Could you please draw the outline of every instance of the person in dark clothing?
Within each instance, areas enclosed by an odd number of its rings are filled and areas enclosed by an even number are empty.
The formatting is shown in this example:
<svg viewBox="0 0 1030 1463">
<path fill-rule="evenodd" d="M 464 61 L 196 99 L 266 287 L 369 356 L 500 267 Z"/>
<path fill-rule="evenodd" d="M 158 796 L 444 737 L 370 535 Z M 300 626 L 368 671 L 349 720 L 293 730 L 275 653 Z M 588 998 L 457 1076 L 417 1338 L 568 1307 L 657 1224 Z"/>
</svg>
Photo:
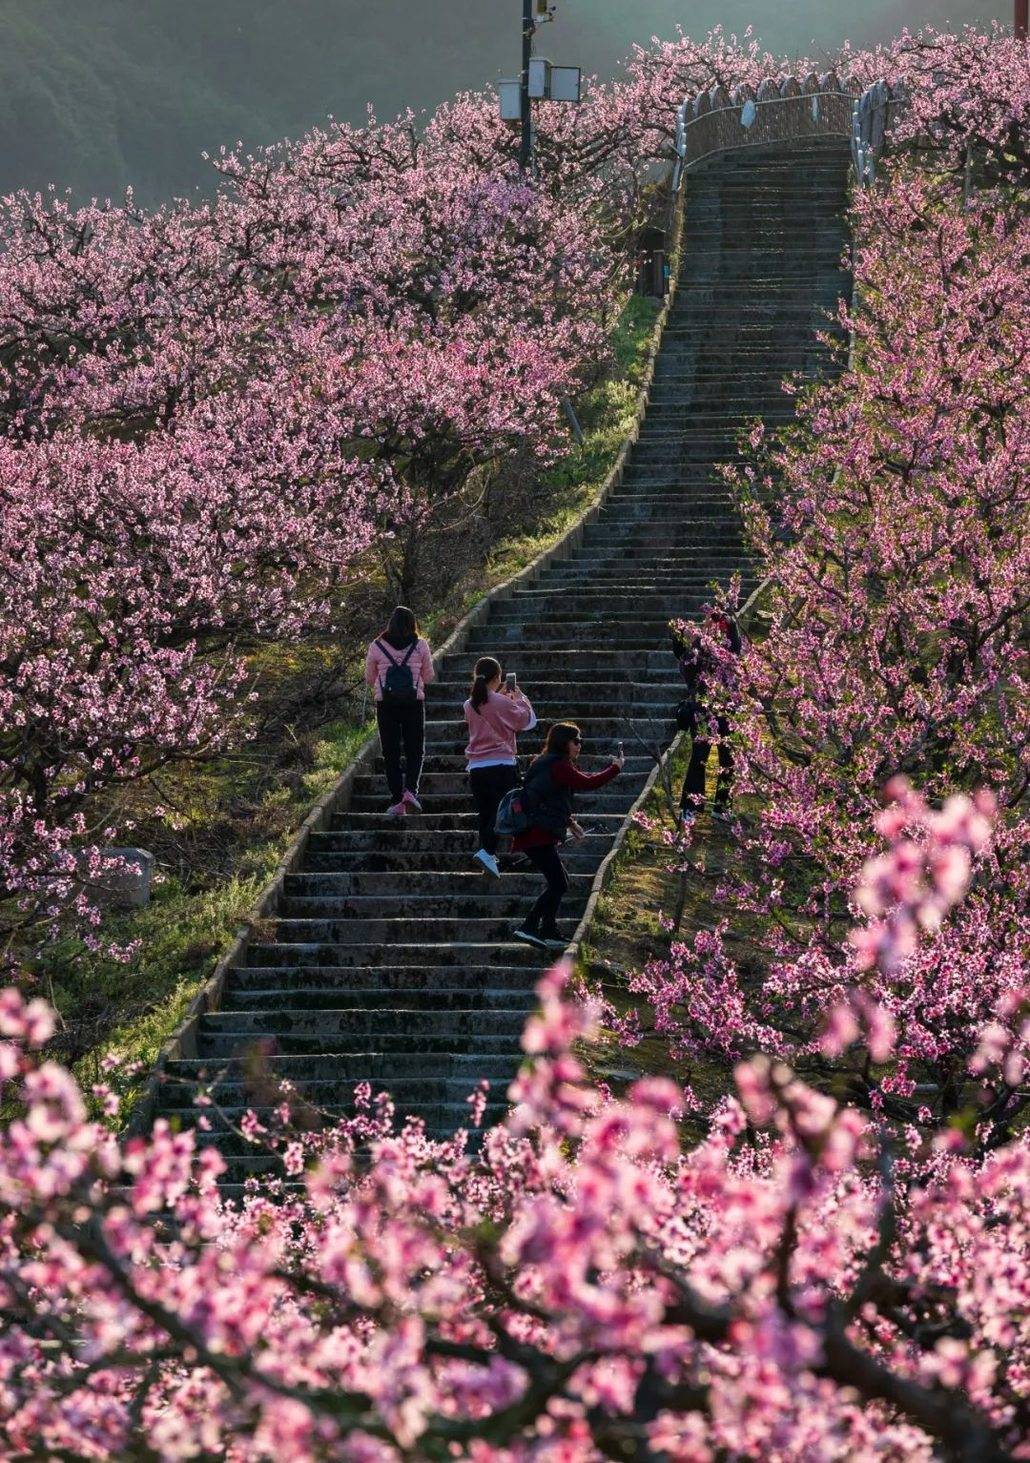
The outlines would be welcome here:
<svg viewBox="0 0 1030 1463">
<path fill-rule="evenodd" d="M 556 723 L 549 730 L 542 753 L 534 760 L 525 783 L 531 827 L 513 838 L 512 851 L 524 854 L 544 878 L 546 886 L 515 933 L 513 938 L 538 948 L 557 951 L 564 950 L 568 942 L 559 933 L 556 922 L 560 906 L 570 884 L 557 848 L 569 832 L 577 840 L 585 836 L 574 816 L 574 792 L 599 789 L 618 775 L 625 763 L 621 748 L 608 767 L 595 774 L 584 774 L 575 767 L 583 743 L 579 727 L 570 723 Z"/>
<path fill-rule="evenodd" d="M 418 795 L 424 756 L 425 728 L 425 688 L 435 677 L 430 646 L 420 635 L 414 612 L 403 606 L 397 606 L 385 631 L 368 646 L 364 679 L 375 695 L 377 721 L 386 776 L 392 800 L 387 812 L 390 817 L 398 818 L 422 810 Z"/>
<path fill-rule="evenodd" d="M 687 692 L 677 711 L 677 725 L 691 736 L 691 754 L 680 799 L 680 816 L 685 825 L 691 823 L 704 806 L 707 765 L 712 745 L 710 730 L 713 717 L 706 705 L 706 680 L 716 668 L 713 656 L 700 635 L 695 634 L 688 639 L 673 628 L 673 646 Z M 733 758 L 729 739 L 731 728 L 727 715 L 719 713 L 714 718 L 718 734 L 717 750 L 719 766 L 713 816 L 722 821 L 728 821 L 733 774 Z M 723 637 L 727 648 L 736 656 L 742 648 L 739 629 L 732 615 L 716 610 L 709 613 L 706 627 L 710 635 Z"/>
</svg>

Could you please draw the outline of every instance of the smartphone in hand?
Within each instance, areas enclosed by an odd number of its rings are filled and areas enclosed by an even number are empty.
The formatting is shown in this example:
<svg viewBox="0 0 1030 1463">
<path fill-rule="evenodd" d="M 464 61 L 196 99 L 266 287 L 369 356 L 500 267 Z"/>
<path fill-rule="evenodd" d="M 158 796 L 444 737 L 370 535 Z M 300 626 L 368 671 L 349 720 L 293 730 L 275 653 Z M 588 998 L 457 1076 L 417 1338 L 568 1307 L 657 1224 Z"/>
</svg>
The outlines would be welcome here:
<svg viewBox="0 0 1030 1463">
<path fill-rule="evenodd" d="M 510 692 L 517 690 L 517 677 L 515 672 L 508 672 L 505 677 L 506 689 Z"/>
</svg>

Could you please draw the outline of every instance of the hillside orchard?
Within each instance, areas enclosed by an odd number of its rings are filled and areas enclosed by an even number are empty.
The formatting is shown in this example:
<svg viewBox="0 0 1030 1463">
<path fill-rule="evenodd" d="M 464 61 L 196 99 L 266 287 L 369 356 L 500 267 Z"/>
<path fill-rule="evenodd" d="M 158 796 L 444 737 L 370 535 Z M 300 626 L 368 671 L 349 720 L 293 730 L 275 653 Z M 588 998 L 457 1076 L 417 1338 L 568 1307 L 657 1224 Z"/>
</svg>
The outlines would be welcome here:
<svg viewBox="0 0 1030 1463">
<path fill-rule="evenodd" d="M 726 923 L 673 947 L 631 980 L 629 1013 L 607 1012 L 560 967 L 543 979 L 508 1117 L 471 1145 L 486 1093 L 471 1093 L 469 1127 L 441 1145 L 366 1089 L 353 1119 L 312 1132 L 291 1117 L 289 1092 L 270 1131 L 249 1113 L 238 1136 L 276 1150 L 288 1176 L 224 1204 L 219 1152 L 160 1122 L 147 1138 L 118 1134 L 118 1057 L 90 1092 L 46 1055 L 54 1014 L 30 989 L 0 992 L 0 1435 L 5 1458 L 579 1461 L 614 1459 L 998 1460 L 1030 1457 L 1030 1148 L 1026 1139 L 1030 1006 L 1026 797 L 1030 764 L 1027 680 L 1028 339 L 1025 161 L 1030 104 L 1028 49 L 1000 34 L 906 37 L 875 53 L 841 55 L 840 73 L 908 88 L 878 185 L 853 201 L 857 293 L 848 313 L 854 352 L 837 382 L 799 391 L 797 421 L 775 437 L 756 430 L 734 476 L 765 582 L 765 625 L 718 679 L 737 753 L 738 858 L 719 891 Z M 379 554 L 401 589 L 417 581 L 420 538 L 474 501 L 480 476 L 514 455 L 545 466 L 565 445 L 563 406 L 602 368 L 653 174 L 670 156 L 678 100 L 701 86 L 754 84 L 782 64 L 720 36 L 643 49 L 578 112 L 542 114 L 539 178 L 521 178 L 490 98 L 461 96 L 427 121 L 326 129 L 254 157 L 224 151 L 214 201 L 157 210 L 21 195 L 5 200 L 0 250 L 0 906 L 8 967 L 69 927 L 105 942 L 92 893 L 130 829 L 120 794 L 159 768 L 218 754 L 247 734 L 254 649 L 333 628 L 341 597 Z M 678 1077 L 645 1078 L 619 1097 L 589 1081 L 577 1053 L 604 1020 L 626 1044 L 656 1030 Z M 761 982 L 737 967 L 725 937 L 738 913 L 767 931 Z M 690 1085 L 696 1063 L 722 1074 L 725 1096 L 706 1111 Z M 199 1089 L 198 1129 L 226 1119 Z"/>
</svg>

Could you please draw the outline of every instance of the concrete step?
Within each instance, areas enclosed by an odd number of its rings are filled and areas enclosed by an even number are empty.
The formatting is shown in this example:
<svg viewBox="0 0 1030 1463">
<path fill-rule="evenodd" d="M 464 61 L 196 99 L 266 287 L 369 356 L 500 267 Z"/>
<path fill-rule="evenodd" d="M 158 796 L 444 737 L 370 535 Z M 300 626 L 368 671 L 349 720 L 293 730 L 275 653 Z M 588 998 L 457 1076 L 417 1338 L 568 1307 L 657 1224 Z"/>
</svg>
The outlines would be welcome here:
<svg viewBox="0 0 1030 1463">
<path fill-rule="evenodd" d="M 223 1080 L 230 1085 L 244 1084 L 262 1074 L 296 1085 L 309 1082 L 352 1086 L 368 1080 L 378 1090 L 387 1078 L 403 1092 L 407 1083 L 413 1087 L 430 1080 L 436 1083 L 453 1083 L 469 1093 L 481 1076 L 495 1083 L 509 1080 L 520 1059 L 505 1050 L 487 1061 L 482 1053 L 455 1052 L 438 1054 L 431 1078 L 426 1075 L 423 1053 L 416 1051 L 389 1051 L 380 1045 L 371 1045 L 364 1051 L 323 1055 L 306 1055 L 272 1052 L 265 1055 L 259 1071 L 250 1059 L 231 1059 L 225 1064 L 216 1064 L 209 1058 L 180 1059 L 169 1063 L 166 1069 L 169 1082 L 193 1084 L 212 1081 L 225 1073 Z"/>
<path fill-rule="evenodd" d="M 675 593 L 682 586 L 706 587 L 713 575 L 725 575 L 748 567 L 748 558 L 737 544 L 692 545 L 672 564 L 662 558 L 660 549 L 647 556 L 647 545 L 639 547 L 640 560 L 630 557 L 632 546 L 624 546 L 615 541 L 604 556 L 599 553 L 596 558 L 555 566 L 541 573 L 538 580 L 541 589 L 588 588 L 617 595 L 622 590 L 649 593 L 660 591 Z M 656 567 L 664 562 L 665 568 Z"/>
<path fill-rule="evenodd" d="M 668 619 L 656 618 L 636 626 L 631 623 L 612 622 L 609 633 L 600 638 L 591 632 L 585 636 L 565 637 L 558 626 L 550 624 L 532 626 L 513 620 L 494 626 L 477 649 L 500 658 L 503 664 L 510 659 L 510 668 L 518 671 L 519 667 L 513 657 L 525 651 L 532 654 L 561 653 L 563 647 L 573 643 L 578 651 L 587 653 L 594 649 L 602 650 L 610 649 L 616 654 L 631 650 L 637 653 L 652 652 L 668 643 Z"/>
<path fill-rule="evenodd" d="M 408 940 L 410 932 L 426 932 L 428 938 L 461 937 L 469 926 L 469 937 L 493 938 L 510 932 L 509 922 L 525 911 L 527 895 L 511 889 L 504 880 L 483 879 L 477 891 L 444 896 L 420 893 L 415 887 L 403 894 L 359 895 L 336 897 L 284 897 L 272 920 L 278 939 L 289 942 L 355 943 L 375 936 L 381 925 L 386 938 L 400 942 Z M 588 890 L 581 885 L 568 896 L 562 910 L 575 911 L 577 900 L 584 904 Z M 544 886 L 538 881 L 533 898 Z"/>
<path fill-rule="evenodd" d="M 475 830 L 471 827 L 467 834 L 455 835 L 462 846 L 460 852 L 434 850 L 431 845 L 438 839 L 449 835 L 423 835 L 424 849 L 407 849 L 403 852 L 326 852 L 309 854 L 305 861 L 305 874 L 294 877 L 318 876 L 324 874 L 362 874 L 372 878 L 388 877 L 406 881 L 409 876 L 438 876 L 451 884 L 466 877 L 482 880 L 486 878 L 472 857 L 479 840 Z M 562 857 L 571 880 L 581 876 L 590 881 L 608 848 L 609 834 L 597 834 L 592 852 L 584 852 L 582 843 L 566 847 Z M 503 881 L 515 881 L 515 887 L 532 892 L 539 889 L 539 877 L 522 854 L 502 854 L 498 857 Z M 345 841 L 356 835 L 342 830 L 338 836 Z"/>
<path fill-rule="evenodd" d="M 574 714 L 584 720 L 621 711 L 625 718 L 668 703 L 672 682 L 658 682 L 647 684 L 618 680 L 602 682 L 591 679 L 549 683 L 535 682 L 526 686 L 527 691 L 531 689 L 534 708 L 540 721 L 567 719 Z M 449 718 L 448 712 L 459 712 L 468 687 L 463 683 L 454 688 L 454 694 L 445 705 L 438 702 L 433 709 L 433 717 L 440 715 Z M 445 804 L 426 803 L 420 796 L 425 812 L 446 811 Z M 632 786 L 632 780 L 622 777 L 619 785 L 624 788 Z M 453 794 L 443 793 L 441 797 L 450 799 L 453 806 Z M 358 811 L 358 804 L 351 804 Z M 466 725 L 462 717 L 462 729 Z"/>
<path fill-rule="evenodd" d="M 643 620 L 661 621 L 672 615 L 700 607 L 708 598 L 704 591 L 710 581 L 730 574 L 736 566 L 728 565 L 723 568 L 715 565 L 695 585 L 678 583 L 649 589 L 635 596 L 631 604 L 617 597 L 607 588 L 592 589 L 588 584 L 569 590 L 543 585 L 520 588 L 498 611 L 498 623 L 511 619 L 540 621 L 550 615 L 574 624 L 578 621 L 601 620 L 612 624 L 627 621 L 639 623 Z M 573 600 L 572 610 L 563 610 L 563 601 Z"/>
<path fill-rule="evenodd" d="M 308 980 L 303 987 L 293 984 L 277 987 L 231 986 L 221 1008 L 223 1012 L 280 1010 L 287 1006 L 294 1012 L 330 1010 L 345 1006 L 373 1011 L 398 1009 L 417 992 L 420 1011 L 470 1011 L 519 1010 L 528 1015 L 537 1002 L 531 985 L 525 981 L 520 989 L 511 985 L 473 988 L 469 985 L 395 988 L 365 987 L 347 984 L 325 986 Z"/>
<path fill-rule="evenodd" d="M 650 682 L 667 680 L 676 675 L 676 667 L 664 649 L 639 649 L 591 644 L 569 647 L 564 655 L 561 673 L 565 681 L 585 675 L 596 676 L 602 671 L 611 670 L 633 678 Z M 529 681 L 553 677 L 556 668 L 554 658 L 546 651 L 529 644 L 523 648 L 508 651 L 508 669 L 517 672 L 520 682 L 525 681 L 528 695 Z M 468 685 L 478 655 L 487 651 L 469 655 L 457 655 L 447 661 L 447 672 L 453 667 L 456 681 Z"/>
<path fill-rule="evenodd" d="M 248 1045 L 274 1042 L 275 1051 L 284 1055 L 345 1055 L 363 1050 L 370 1040 L 385 1053 L 410 1054 L 421 1053 L 426 1063 L 432 1058 L 434 1070 L 438 1054 L 449 1056 L 478 1052 L 482 1066 L 502 1055 L 513 1061 L 518 1057 L 518 1038 L 525 1021 L 523 1012 L 514 1012 L 505 1031 L 481 1033 L 476 1029 L 485 1019 L 481 1013 L 472 1013 L 472 1022 L 459 1023 L 454 1013 L 446 1013 L 437 1030 L 425 1029 L 425 1021 L 415 1030 L 409 1017 L 397 1031 L 384 1024 L 378 1031 L 364 1026 L 347 1031 L 338 1026 L 330 1030 L 317 1021 L 312 1021 L 310 1031 L 264 1032 L 253 1025 L 202 1032 L 198 1038 L 198 1047 L 202 1059 L 210 1063 L 234 1056 Z"/>
<path fill-rule="evenodd" d="M 247 954 L 247 966 L 266 967 L 270 965 L 311 968 L 325 966 L 375 968 L 381 965 L 397 966 L 422 962 L 428 968 L 443 970 L 451 966 L 475 965 L 480 968 L 494 964 L 507 965 L 518 963 L 539 968 L 554 958 L 510 938 L 477 939 L 464 930 L 461 937 L 418 938 L 386 947 L 381 937 L 368 943 L 334 944 L 264 941 L 250 945 Z"/>
<path fill-rule="evenodd" d="M 713 566 L 692 585 L 683 581 L 662 590 L 651 590 L 620 597 L 610 590 L 592 589 L 590 585 L 578 586 L 570 592 L 575 601 L 575 618 L 563 616 L 561 609 L 562 589 L 554 587 L 519 591 L 508 619 L 533 619 L 536 623 L 553 622 L 611 624 L 627 621 L 633 622 L 635 604 L 640 615 L 664 624 L 671 617 L 684 617 L 694 613 L 713 598 L 707 588 L 713 583 L 726 584 L 737 566 L 728 566 L 724 569 Z M 741 574 L 743 584 L 748 584 L 749 575 Z"/>
<path fill-rule="evenodd" d="M 707 534 L 721 522 L 726 529 L 739 531 L 739 521 L 733 512 L 734 492 L 718 465 L 710 465 L 701 479 L 694 472 L 680 468 L 675 470 L 636 467 L 631 458 L 625 470 L 622 481 L 605 503 L 595 523 L 599 527 L 624 527 L 628 530 L 643 521 L 660 521 L 672 514 L 684 523 L 697 523 L 698 535 Z"/>
<path fill-rule="evenodd" d="M 401 1037 L 410 1041 L 422 1036 L 453 1041 L 464 1036 L 506 1044 L 507 1049 L 516 1048 L 526 1019 L 525 1004 L 490 1009 L 466 1008 L 431 1009 L 421 1001 L 390 1009 L 369 1009 L 364 1007 L 300 1008 L 294 1003 L 287 1011 L 225 1010 L 202 1017 L 201 1041 L 234 1036 L 239 1040 L 273 1038 L 282 1050 L 332 1051 L 338 1049 L 334 1043 L 352 1037 Z"/>
<path fill-rule="evenodd" d="M 437 758 L 428 764 L 430 770 L 424 772 L 420 787 L 420 798 L 426 811 L 431 811 L 431 805 L 426 805 L 425 798 L 449 799 L 448 806 L 454 808 L 456 799 L 465 799 L 471 807 L 471 797 L 467 771 L 442 772 L 435 770 Z M 359 797 L 374 795 L 381 800 L 383 787 L 383 773 L 361 774 L 355 781 L 354 794 Z M 642 782 L 650 769 L 645 767 L 641 757 L 638 771 L 627 775 L 625 771 L 621 780 L 623 786 L 632 786 L 634 778 Z M 532 733 L 525 733 L 527 745 L 532 746 L 539 738 Z M 668 681 L 675 691 L 681 683 L 678 678 Z M 407 815 L 414 820 L 418 815 L 412 812 Z"/>
<path fill-rule="evenodd" d="M 507 633 L 509 643 L 522 643 L 524 636 L 534 636 L 534 644 L 556 636 L 563 625 L 570 628 L 568 639 L 581 646 L 591 642 L 614 646 L 629 643 L 653 648 L 667 642 L 669 621 L 673 616 L 686 617 L 711 600 L 711 594 L 689 590 L 676 598 L 671 608 L 664 606 L 640 606 L 636 614 L 622 606 L 587 604 L 581 595 L 574 596 L 575 604 L 564 613 L 521 600 L 495 621 L 492 644 L 501 646 Z"/>
<path fill-rule="evenodd" d="M 469 840 L 476 836 L 477 820 L 468 803 L 462 803 L 462 811 L 410 813 L 399 819 L 389 816 L 383 807 L 381 812 L 349 811 L 338 815 L 334 826 L 353 832 L 377 830 L 387 835 L 396 824 L 403 822 L 415 834 L 462 833 L 463 846 L 471 851 L 475 850 Z M 589 729 L 583 728 L 594 744 L 606 746 L 611 751 L 620 740 L 625 741 L 635 720 L 627 716 L 620 718 L 593 718 Z M 463 718 L 450 729 L 448 724 L 442 727 L 432 724 L 427 725 L 427 742 L 431 747 L 442 746 L 449 751 L 461 751 L 467 743 L 467 729 Z M 606 795 L 604 789 L 599 793 L 592 794 L 591 822 L 596 823 L 599 817 L 620 819 L 620 811 L 607 812 L 596 807 L 596 800 Z M 541 743 L 545 734 L 546 722 L 542 722 L 539 734 Z M 384 793 L 381 806 L 388 801 L 388 794 Z"/>
<path fill-rule="evenodd" d="M 446 820 L 473 833 L 477 825 L 471 797 L 466 795 L 447 794 L 436 797 L 430 794 L 423 801 L 422 813 L 411 811 L 405 815 L 405 821 L 418 822 L 433 832 Z M 618 783 L 613 782 L 597 790 L 577 794 L 577 806 L 598 814 L 607 813 L 616 817 L 637 796 L 643 785 L 643 779 L 623 779 Z M 366 819 L 380 817 L 387 818 L 384 805 L 389 803 L 389 795 L 384 788 L 378 796 L 353 798 L 348 813 L 339 815 L 347 819 L 347 826 L 363 827 Z M 616 725 L 625 729 L 632 725 L 635 717 L 645 718 L 655 713 L 668 715 L 670 706 L 675 705 L 675 697 L 671 694 L 646 706 L 635 707 L 634 716 L 624 716 Z M 600 715 L 579 717 L 585 735 L 591 736 L 590 727 L 599 725 Z M 594 744 L 611 745 L 597 732 L 590 737 Z M 459 739 L 463 746 L 468 738 L 463 719 Z M 543 717 L 543 723 L 571 717 Z M 625 738 L 615 734 L 614 741 Z M 542 742 L 544 734 L 542 730 L 538 737 Z"/>
<path fill-rule="evenodd" d="M 786 396 L 773 403 L 760 403 L 747 400 L 743 395 L 739 406 L 730 405 L 723 412 L 707 414 L 700 420 L 696 407 L 696 398 L 688 391 L 683 391 L 675 398 L 669 400 L 669 394 L 659 392 L 656 399 L 653 395 L 648 408 L 647 429 L 658 427 L 665 429 L 667 423 L 671 421 L 693 432 L 705 432 L 717 427 L 737 434 L 753 417 L 760 417 L 769 425 L 787 423 L 795 417 L 793 404 Z"/>
<path fill-rule="evenodd" d="M 321 867 L 315 860 L 333 859 L 332 868 L 355 867 L 354 863 L 343 865 L 338 860 L 369 859 L 369 869 L 379 864 L 389 868 L 389 859 L 455 859 L 454 868 L 467 867 L 466 859 L 474 852 L 475 824 L 470 817 L 461 829 L 433 830 L 424 818 L 380 819 L 377 825 L 365 829 L 343 825 L 350 815 L 341 813 L 336 815 L 332 829 L 309 835 L 307 854 L 312 870 Z M 578 858 L 585 862 L 601 855 L 608 836 L 608 829 L 600 829 L 581 841 L 567 846 L 563 854 L 570 862 Z M 502 857 L 502 869 L 511 865 L 517 856 Z"/>
<path fill-rule="evenodd" d="M 596 572 L 612 572 L 621 566 L 612 558 L 625 552 L 633 554 L 634 559 L 623 566 L 633 578 L 645 571 L 660 578 L 687 571 L 698 558 L 739 559 L 744 551 L 741 522 L 736 518 L 732 503 L 727 503 L 718 533 L 710 532 L 706 524 L 693 518 L 688 503 L 682 503 L 679 520 L 667 517 L 624 522 L 600 519 L 586 532 L 582 552 L 574 558 L 555 561 L 535 577 L 559 575 L 585 578 Z"/>
<path fill-rule="evenodd" d="M 335 969 L 331 967 L 242 967 L 232 972 L 231 987 L 234 996 L 275 990 L 281 993 L 284 1005 L 292 992 L 305 992 L 314 987 L 327 991 L 361 990 L 373 986 L 381 994 L 434 993 L 441 985 L 441 972 L 421 964 L 411 966 L 345 967 Z M 507 990 L 529 999 L 533 990 L 533 973 L 524 966 L 495 966 L 489 967 L 463 966 L 451 967 L 446 974 L 446 989 L 450 991 L 464 990 L 469 993 Z M 535 888 L 539 890 L 539 876 Z"/>
<path fill-rule="evenodd" d="M 685 519 L 648 519 L 629 528 L 624 524 L 598 522 L 587 534 L 585 546 L 590 548 L 592 558 L 556 564 L 549 573 L 566 569 L 573 574 L 587 576 L 596 568 L 611 572 L 613 558 L 622 556 L 626 569 L 634 574 L 649 569 L 656 573 L 674 575 L 694 564 L 700 556 L 721 555 L 743 557 L 745 551 L 741 525 L 734 523 L 728 513 L 719 538 L 705 539 L 699 537 L 699 527 L 686 510 Z"/>
</svg>

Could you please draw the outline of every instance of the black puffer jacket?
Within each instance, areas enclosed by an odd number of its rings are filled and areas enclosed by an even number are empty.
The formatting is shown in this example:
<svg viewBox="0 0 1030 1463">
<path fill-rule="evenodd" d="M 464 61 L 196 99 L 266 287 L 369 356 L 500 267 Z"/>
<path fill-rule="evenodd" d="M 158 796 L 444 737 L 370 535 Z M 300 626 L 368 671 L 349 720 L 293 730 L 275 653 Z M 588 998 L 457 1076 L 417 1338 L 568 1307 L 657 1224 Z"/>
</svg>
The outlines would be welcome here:
<svg viewBox="0 0 1030 1463">
<path fill-rule="evenodd" d="M 543 755 L 533 763 L 525 779 L 525 789 L 527 804 L 527 812 L 533 827 L 541 828 L 563 839 L 574 810 L 572 790 L 555 784 L 550 771 L 562 758 L 552 753 Z"/>
</svg>

